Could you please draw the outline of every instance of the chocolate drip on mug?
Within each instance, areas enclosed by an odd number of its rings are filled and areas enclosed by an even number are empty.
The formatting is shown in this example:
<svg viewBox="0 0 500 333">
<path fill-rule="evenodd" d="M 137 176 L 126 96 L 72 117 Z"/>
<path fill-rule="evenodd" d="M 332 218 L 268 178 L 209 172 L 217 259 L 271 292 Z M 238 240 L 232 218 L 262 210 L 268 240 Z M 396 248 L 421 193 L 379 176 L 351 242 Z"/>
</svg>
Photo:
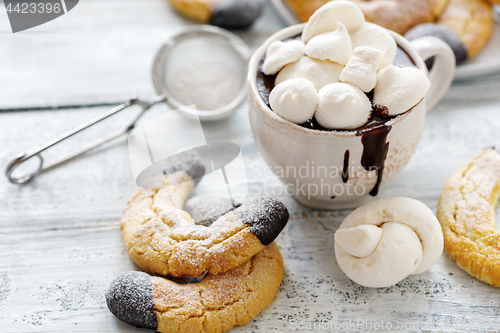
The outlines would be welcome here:
<svg viewBox="0 0 500 333">
<path fill-rule="evenodd" d="M 349 160 L 350 154 L 349 150 L 346 150 L 344 156 L 343 170 L 342 175 L 342 179 L 343 183 L 347 183 L 347 182 L 349 178 Z"/>
<path fill-rule="evenodd" d="M 392 126 L 383 124 L 385 125 L 373 128 L 361 134 L 361 141 L 363 145 L 363 151 L 361 160 L 361 164 L 365 170 L 370 171 L 376 170 L 377 174 L 377 180 L 375 185 L 369 194 L 372 196 L 377 196 L 383 176 L 384 167 L 389 147 L 389 142 L 386 142 L 387 136 L 392 128 Z"/>
</svg>

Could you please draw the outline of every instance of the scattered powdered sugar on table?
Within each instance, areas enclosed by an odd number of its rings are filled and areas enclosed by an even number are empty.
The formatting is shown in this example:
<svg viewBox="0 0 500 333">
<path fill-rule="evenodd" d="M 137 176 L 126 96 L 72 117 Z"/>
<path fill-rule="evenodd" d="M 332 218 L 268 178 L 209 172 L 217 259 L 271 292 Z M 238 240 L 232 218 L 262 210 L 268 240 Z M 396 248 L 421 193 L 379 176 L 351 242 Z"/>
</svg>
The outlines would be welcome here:
<svg viewBox="0 0 500 333">
<path fill-rule="evenodd" d="M 10 275 L 6 272 L 1 272 L 0 275 L 0 310 L 3 302 L 7 299 L 11 292 L 12 283 Z"/>
<path fill-rule="evenodd" d="M 241 87 L 241 80 L 227 67 L 221 64 L 212 62 L 212 63 L 203 62 L 201 63 L 195 63 L 182 67 L 174 73 L 168 82 L 168 88 L 172 96 L 180 103 L 186 105 L 190 105 L 195 104 L 198 110 L 214 110 L 226 106 L 235 99 L 239 92 Z"/>
</svg>

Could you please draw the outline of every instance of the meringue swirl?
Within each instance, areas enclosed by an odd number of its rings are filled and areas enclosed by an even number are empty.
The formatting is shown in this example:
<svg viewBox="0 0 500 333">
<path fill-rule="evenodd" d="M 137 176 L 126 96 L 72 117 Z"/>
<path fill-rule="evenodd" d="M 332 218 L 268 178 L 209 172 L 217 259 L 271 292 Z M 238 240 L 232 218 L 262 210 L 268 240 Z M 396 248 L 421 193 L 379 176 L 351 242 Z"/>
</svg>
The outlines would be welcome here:
<svg viewBox="0 0 500 333">
<path fill-rule="evenodd" d="M 439 222 L 430 209 L 422 203 L 413 199 L 401 197 L 390 197 L 377 200 L 367 204 L 353 211 L 342 223 L 335 235 L 335 253 L 339 266 L 348 277 L 357 283 L 366 287 L 386 287 L 394 285 L 409 275 L 419 274 L 427 270 L 434 265 L 443 252 L 443 236 Z"/>
</svg>

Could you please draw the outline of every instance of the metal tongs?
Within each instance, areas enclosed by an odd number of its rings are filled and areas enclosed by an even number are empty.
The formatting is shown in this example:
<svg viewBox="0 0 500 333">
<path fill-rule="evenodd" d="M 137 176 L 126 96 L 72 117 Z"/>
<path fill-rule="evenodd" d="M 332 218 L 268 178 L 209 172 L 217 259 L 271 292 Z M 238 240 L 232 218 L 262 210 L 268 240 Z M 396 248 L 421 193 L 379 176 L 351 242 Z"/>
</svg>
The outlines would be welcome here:
<svg viewBox="0 0 500 333">
<path fill-rule="evenodd" d="M 144 114 L 148 110 L 153 106 L 158 103 L 166 101 L 166 97 L 162 95 L 157 97 L 149 102 L 143 101 L 135 97 L 111 110 L 103 114 L 48 142 L 37 149 L 23 153 L 18 156 L 8 164 L 5 173 L 9 181 L 14 184 L 22 184 L 27 182 L 42 172 L 61 164 L 86 152 L 102 145 L 132 131 L 135 128 L 138 121 Z M 138 106 L 142 109 L 130 125 L 84 147 L 72 153 L 44 165 L 44 159 L 40 154 L 51 147 L 94 125 L 132 106 Z M 12 175 L 15 169 L 21 164 L 34 157 L 39 158 L 39 164 L 36 170 L 21 176 L 16 177 Z"/>
</svg>

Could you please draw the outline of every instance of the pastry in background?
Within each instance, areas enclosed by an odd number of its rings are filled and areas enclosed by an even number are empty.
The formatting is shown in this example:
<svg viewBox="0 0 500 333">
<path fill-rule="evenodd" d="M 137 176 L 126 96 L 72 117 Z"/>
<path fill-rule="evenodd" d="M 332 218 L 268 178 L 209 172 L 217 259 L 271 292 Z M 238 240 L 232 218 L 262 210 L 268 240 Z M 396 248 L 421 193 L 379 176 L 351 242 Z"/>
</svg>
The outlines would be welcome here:
<svg viewBox="0 0 500 333">
<path fill-rule="evenodd" d="M 262 0 L 168 0 L 172 5 L 180 14 L 204 24 L 210 24 L 226 28 L 244 28 L 250 26 L 260 16 L 264 4 Z"/>
<path fill-rule="evenodd" d="M 405 37 L 410 40 L 424 36 L 435 36 L 445 41 L 453 50 L 456 57 L 457 63 L 473 57 L 482 50 L 490 38 L 493 31 L 494 22 L 492 12 L 492 4 L 485 0 L 450 0 L 449 4 L 444 12 L 438 20 L 436 24 L 425 24 L 419 25 L 406 32 Z"/>
<path fill-rule="evenodd" d="M 467 57 L 472 58 L 483 49 L 487 42 L 490 38 L 493 31 L 494 22 L 493 17 L 493 8 L 491 3 L 485 0 L 450 0 L 449 5 L 439 19 L 437 23 L 442 24 L 457 34 L 462 41 L 467 51 Z"/>
<path fill-rule="evenodd" d="M 491 36 L 494 26 L 492 1 L 500 4 L 500 0 L 373 0 L 369 1 L 351 0 L 361 8 L 367 21 L 377 24 L 405 36 L 409 40 L 424 36 L 434 36 L 446 41 L 455 52 L 457 63 L 473 57 L 483 49 Z M 317 9 L 331 0 L 284 0 L 300 21 L 305 22 Z"/>
<path fill-rule="evenodd" d="M 449 0 L 393 0 L 387 1 L 373 0 L 369 1 L 353 0 L 363 11 L 367 21 L 377 24 L 401 34 L 403 34 L 414 26 L 423 23 L 433 22 L 441 15 Z M 292 10 L 300 21 L 306 22 L 315 11 L 330 0 L 284 0 Z"/>
</svg>

